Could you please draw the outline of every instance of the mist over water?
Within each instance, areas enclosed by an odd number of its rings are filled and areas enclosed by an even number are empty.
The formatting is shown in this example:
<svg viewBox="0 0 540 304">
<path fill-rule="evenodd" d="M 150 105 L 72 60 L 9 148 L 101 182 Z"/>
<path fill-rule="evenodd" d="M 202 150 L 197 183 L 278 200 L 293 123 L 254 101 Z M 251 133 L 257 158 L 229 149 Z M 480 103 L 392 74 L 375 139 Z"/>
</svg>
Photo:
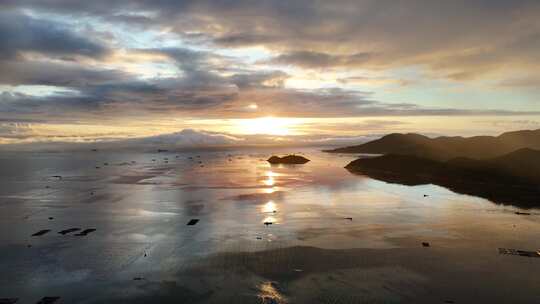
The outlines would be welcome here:
<svg viewBox="0 0 540 304">
<path fill-rule="evenodd" d="M 364 301 L 433 303 L 447 301 L 466 303 L 474 295 L 478 301 L 514 300 L 518 303 L 539 300 L 533 285 L 539 286 L 537 259 L 498 255 L 498 247 L 535 250 L 539 248 L 540 210 L 527 210 L 528 216 L 516 215 L 517 207 L 496 204 L 484 199 L 458 194 L 434 185 L 410 186 L 390 184 L 350 173 L 342 167 L 357 157 L 323 153 L 313 148 L 298 151 L 258 149 L 205 152 L 159 153 L 94 152 L 68 153 L 5 153 L 0 155 L 0 270 L 0 297 L 18 297 L 24 303 L 33 303 L 45 296 L 60 296 L 65 303 L 180 303 L 353 303 Z M 291 153 L 301 154 L 312 160 L 305 165 L 270 165 L 266 160 L 270 155 Z M 70 228 L 97 229 L 85 236 L 57 233 Z M 31 236 L 42 229 L 52 230 L 41 236 Z M 200 219 L 194 226 L 185 225 L 192 219 Z M 430 248 L 422 248 L 422 242 L 430 242 Z M 474 286 L 465 283 L 474 279 Z"/>
</svg>

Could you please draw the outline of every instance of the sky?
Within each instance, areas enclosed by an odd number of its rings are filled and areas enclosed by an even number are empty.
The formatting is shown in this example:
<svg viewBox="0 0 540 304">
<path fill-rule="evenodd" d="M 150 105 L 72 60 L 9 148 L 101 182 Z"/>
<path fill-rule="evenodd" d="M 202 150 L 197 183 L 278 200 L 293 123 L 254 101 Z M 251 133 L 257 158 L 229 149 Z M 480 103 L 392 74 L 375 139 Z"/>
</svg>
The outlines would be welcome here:
<svg viewBox="0 0 540 304">
<path fill-rule="evenodd" d="M 349 143 L 394 132 L 416 132 L 428 135 L 492 135 L 512 130 L 540 128 L 540 2 L 536 0 L 355 0 L 331 1 L 133 0 L 83 1 L 61 0 L 1 0 L 0 7 L 0 145 L 67 142 L 88 143 L 132 140 L 136 138 L 183 140 L 186 144 L 307 143 Z"/>
</svg>

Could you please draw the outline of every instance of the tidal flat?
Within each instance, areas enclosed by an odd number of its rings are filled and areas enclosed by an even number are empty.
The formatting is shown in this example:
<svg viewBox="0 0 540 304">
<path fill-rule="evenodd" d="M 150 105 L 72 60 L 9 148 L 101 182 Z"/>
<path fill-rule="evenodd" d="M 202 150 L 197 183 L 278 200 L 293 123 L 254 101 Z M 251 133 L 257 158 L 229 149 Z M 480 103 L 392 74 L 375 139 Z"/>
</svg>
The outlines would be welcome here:
<svg viewBox="0 0 540 304">
<path fill-rule="evenodd" d="M 145 153 L 97 151 L 66 153 L 0 153 L 0 299 L 18 299 L 17 303 L 36 303 L 45 297 L 56 297 L 56 303 L 540 303 L 540 258 L 499 253 L 499 248 L 533 251 L 540 249 L 540 210 L 499 204 L 477 197 L 459 194 L 432 184 L 411 186 L 389 183 L 350 173 L 344 168 L 356 155 L 326 154 L 315 148 L 301 148 Z M 284 155 L 289 153 L 303 155 L 312 161 L 299 165 L 272 165 L 266 161 L 272 155 Z"/>
</svg>

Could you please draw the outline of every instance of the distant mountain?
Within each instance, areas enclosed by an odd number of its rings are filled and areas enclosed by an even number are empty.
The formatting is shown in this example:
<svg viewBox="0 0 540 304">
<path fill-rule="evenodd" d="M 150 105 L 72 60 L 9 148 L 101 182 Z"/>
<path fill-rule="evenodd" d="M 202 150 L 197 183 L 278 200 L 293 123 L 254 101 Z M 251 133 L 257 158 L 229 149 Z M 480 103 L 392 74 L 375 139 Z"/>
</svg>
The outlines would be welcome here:
<svg viewBox="0 0 540 304">
<path fill-rule="evenodd" d="M 437 160 L 447 160 L 459 157 L 466 157 L 476 159 L 486 159 L 498 157 L 523 148 L 540 149 L 540 129 L 538 130 L 527 130 L 504 133 L 496 137 L 489 136 L 463 137 L 443 137 L 431 138 L 417 134 L 390 134 L 376 140 L 360 145 L 328 150 L 325 152 L 338 153 L 353 153 L 386 154 L 412 155 Z"/>
<path fill-rule="evenodd" d="M 513 204 L 528 207 L 540 207 L 540 150 L 525 148 L 498 157 L 482 160 L 460 157 L 445 161 L 434 160 L 413 155 L 407 155 L 389 154 L 377 157 L 361 158 L 351 162 L 346 167 L 350 172 L 362 174 L 388 182 L 408 185 L 435 184 L 448 188 L 456 192 L 483 197 L 496 202 Z"/>
</svg>

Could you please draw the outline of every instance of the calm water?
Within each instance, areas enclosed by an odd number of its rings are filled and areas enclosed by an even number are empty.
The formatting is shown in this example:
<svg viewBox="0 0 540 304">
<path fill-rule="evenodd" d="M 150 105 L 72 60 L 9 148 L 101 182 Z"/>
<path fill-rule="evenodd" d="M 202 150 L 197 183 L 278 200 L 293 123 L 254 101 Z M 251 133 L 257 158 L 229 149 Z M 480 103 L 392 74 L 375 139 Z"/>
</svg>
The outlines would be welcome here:
<svg viewBox="0 0 540 304">
<path fill-rule="evenodd" d="M 411 187 L 385 183 L 349 173 L 343 167 L 354 157 L 326 154 L 311 149 L 298 151 L 239 150 L 222 152 L 152 153 L 89 152 L 83 153 L 0 154 L 0 298 L 19 298 L 19 303 L 35 303 L 44 296 L 60 296 L 58 303 L 437 303 L 501 302 L 526 303 L 540 302 L 540 259 L 498 254 L 498 247 L 532 250 L 540 249 L 540 210 L 527 210 L 532 215 L 515 215 L 519 208 L 494 204 L 486 200 L 458 194 L 433 185 Z M 272 153 L 301 152 L 313 161 L 296 166 L 271 166 L 265 161 Z M 98 229 L 85 236 L 57 233 L 68 228 Z M 39 236 L 30 236 L 41 229 L 52 229 L 49 233 Z M 187 226 L 189 219 L 200 219 L 196 225 Z M 431 247 L 422 247 L 422 242 L 429 242 Z"/>
</svg>

